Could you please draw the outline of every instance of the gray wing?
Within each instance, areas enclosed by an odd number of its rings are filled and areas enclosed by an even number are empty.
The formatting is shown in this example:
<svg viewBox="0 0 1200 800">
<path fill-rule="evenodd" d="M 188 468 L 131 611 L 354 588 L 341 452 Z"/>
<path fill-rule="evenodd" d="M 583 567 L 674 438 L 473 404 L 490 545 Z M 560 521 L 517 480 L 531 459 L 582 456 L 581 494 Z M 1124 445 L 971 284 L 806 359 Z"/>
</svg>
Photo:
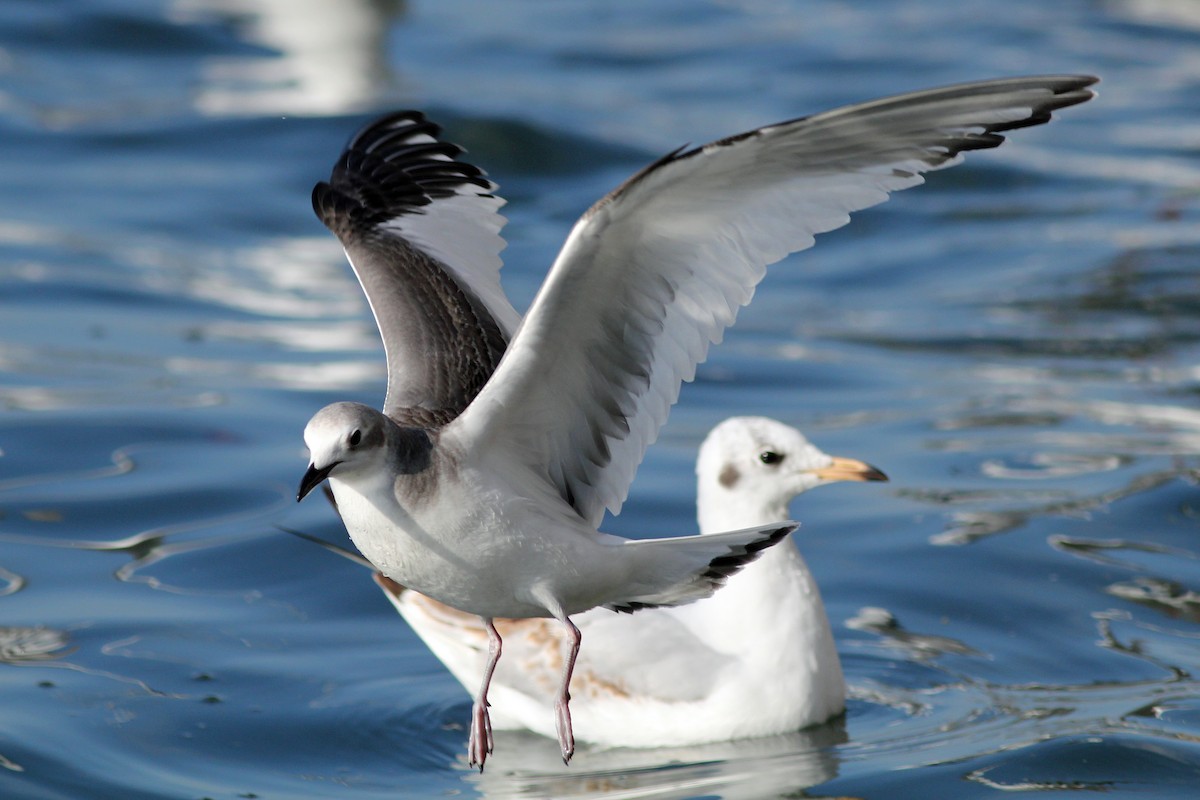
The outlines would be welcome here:
<svg viewBox="0 0 1200 800">
<path fill-rule="evenodd" d="M 684 382 L 750 299 L 768 264 L 813 245 L 814 235 L 845 225 L 851 212 L 883 202 L 891 192 L 922 184 L 922 173 L 956 164 L 964 151 L 995 147 L 1004 140 L 1000 132 L 1048 122 L 1052 111 L 1089 100 L 1094 77 L 1047 76 L 970 83 L 882 99 L 752 131 L 685 152 L 676 151 L 647 168 L 591 208 L 576 224 L 492 379 L 446 432 L 511 472 L 523 465 L 532 487 L 542 480 L 588 521 L 598 525 L 606 508 L 618 513 L 645 449 L 655 438 Z"/>
<path fill-rule="evenodd" d="M 355 135 L 336 162 L 329 181 L 315 185 L 312 205 L 318 217 L 339 239 L 368 300 L 383 339 L 387 359 L 388 383 L 383 412 L 403 422 L 440 426 L 462 411 L 490 377 L 520 319 L 500 287 L 500 251 L 505 245 L 499 234 L 505 220 L 498 212 L 504 201 L 494 194 L 495 187 L 478 168 L 458 160 L 462 149 L 437 139 L 441 130 L 418 112 L 398 112 L 372 122 Z"/>
</svg>

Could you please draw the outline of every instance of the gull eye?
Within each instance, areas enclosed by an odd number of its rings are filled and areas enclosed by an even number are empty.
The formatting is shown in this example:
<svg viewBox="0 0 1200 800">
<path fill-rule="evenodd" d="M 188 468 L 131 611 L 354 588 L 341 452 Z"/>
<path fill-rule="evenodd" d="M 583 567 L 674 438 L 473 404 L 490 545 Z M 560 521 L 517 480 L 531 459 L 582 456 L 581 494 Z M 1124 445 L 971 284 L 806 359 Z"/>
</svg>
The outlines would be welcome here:
<svg viewBox="0 0 1200 800">
<path fill-rule="evenodd" d="M 784 459 L 783 455 L 773 451 L 768 450 L 762 452 L 759 457 L 762 463 L 772 466 L 775 466 L 781 463 Z"/>
<path fill-rule="evenodd" d="M 362 437 L 361 430 L 355 429 L 351 434 L 348 440 L 350 447 L 355 447 L 359 445 L 361 441 Z"/>
</svg>

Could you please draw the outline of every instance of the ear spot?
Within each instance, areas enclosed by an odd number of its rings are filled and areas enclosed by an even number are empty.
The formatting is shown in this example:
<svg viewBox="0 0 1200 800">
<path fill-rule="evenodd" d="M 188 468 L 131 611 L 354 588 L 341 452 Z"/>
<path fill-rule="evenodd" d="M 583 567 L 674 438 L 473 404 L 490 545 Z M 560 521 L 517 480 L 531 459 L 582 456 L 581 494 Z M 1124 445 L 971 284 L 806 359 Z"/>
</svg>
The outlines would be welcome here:
<svg viewBox="0 0 1200 800">
<path fill-rule="evenodd" d="M 731 463 L 727 463 L 722 469 L 718 477 L 719 483 L 726 488 L 732 488 L 740 479 L 740 473 L 736 467 Z"/>
</svg>

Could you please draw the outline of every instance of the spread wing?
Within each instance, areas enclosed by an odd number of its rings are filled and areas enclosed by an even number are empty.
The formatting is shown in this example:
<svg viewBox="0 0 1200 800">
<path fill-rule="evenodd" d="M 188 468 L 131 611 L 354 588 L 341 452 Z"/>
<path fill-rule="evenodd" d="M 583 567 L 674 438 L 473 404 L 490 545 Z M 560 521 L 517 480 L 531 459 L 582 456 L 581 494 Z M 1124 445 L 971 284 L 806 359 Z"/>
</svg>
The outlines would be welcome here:
<svg viewBox="0 0 1200 800">
<path fill-rule="evenodd" d="M 462 148 L 438 140 L 439 129 L 417 112 L 399 112 L 374 121 L 355 135 L 336 162 L 329 180 L 315 185 L 312 204 L 318 217 L 339 238 L 365 293 L 382 336 L 387 359 L 388 385 L 383 411 L 401 421 L 431 426 L 444 424 L 463 410 L 491 375 L 520 319 L 500 287 L 500 252 L 505 244 L 499 233 L 506 220 L 498 212 L 504 201 L 494 194 L 496 187 L 478 168 L 458 160 Z"/>
<path fill-rule="evenodd" d="M 851 212 L 883 202 L 891 192 L 922 184 L 924 172 L 957 164 L 963 151 L 995 147 L 1003 141 L 1002 132 L 1048 122 L 1052 111 L 1089 100 L 1094 77 L 1050 76 L 978 82 L 891 97 L 758 129 L 695 149 L 671 153 L 638 174 L 592 207 L 576 224 L 495 373 L 469 408 L 447 429 L 469 446 L 525 468 L 548 484 L 587 521 L 598 525 L 606 508 L 619 512 L 636 468 L 678 396 L 681 381 L 692 380 L 697 365 L 750 298 L 768 265 L 814 244 L 814 235 L 845 225 Z"/>
</svg>

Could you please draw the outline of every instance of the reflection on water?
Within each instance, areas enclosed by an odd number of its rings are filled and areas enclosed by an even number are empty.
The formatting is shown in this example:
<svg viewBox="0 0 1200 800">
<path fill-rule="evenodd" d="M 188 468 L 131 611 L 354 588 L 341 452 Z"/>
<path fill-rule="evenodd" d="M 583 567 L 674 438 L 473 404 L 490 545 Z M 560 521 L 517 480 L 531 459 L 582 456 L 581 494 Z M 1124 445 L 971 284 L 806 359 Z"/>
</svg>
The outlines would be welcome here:
<svg viewBox="0 0 1200 800">
<path fill-rule="evenodd" d="M 1106 565 L 1123 567 L 1137 573 L 1129 579 L 1112 583 L 1106 587 L 1106 592 L 1115 597 L 1140 604 L 1163 613 L 1170 618 L 1180 618 L 1200 622 L 1200 594 L 1173 576 L 1177 575 L 1183 578 L 1192 572 L 1188 565 L 1200 562 L 1200 550 L 1175 547 L 1155 542 L 1118 539 L 1105 539 L 1101 540 L 1060 536 L 1050 538 L 1050 545 L 1064 551 Z"/>
<path fill-rule="evenodd" d="M 791 735 L 672 749 L 582 749 L 580 763 L 567 768 L 540 736 L 506 731 L 497 733 L 497 751 L 503 753 L 501 768 L 465 777 L 486 798 L 591 798 L 595 800 L 621 800 L 637 798 L 681 798 L 704 796 L 751 800 L 792 795 L 836 777 L 838 756 L 835 746 L 847 742 L 844 724 L 841 720 Z"/>
<path fill-rule="evenodd" d="M 907 652 L 910 657 L 916 660 L 929 660 L 945 654 L 953 654 L 971 656 L 982 656 L 980 652 L 962 642 L 947 636 L 917 633 L 906 630 L 889 610 L 876 607 L 863 607 L 856 616 L 846 621 L 846 627 L 856 630 L 869 632 L 879 636 L 888 643 Z"/>
<path fill-rule="evenodd" d="M 11 594 L 19 591 L 24 588 L 26 581 L 22 576 L 1 567 L 0 568 L 0 581 L 4 582 L 3 588 L 0 588 L 0 596 Z"/>
<path fill-rule="evenodd" d="M 1117 14 L 1131 18 L 1145 24 L 1158 25 L 1173 29 L 1179 26 L 1200 29 L 1200 8 L 1190 0 L 1119 0 L 1111 4 Z"/>
<path fill-rule="evenodd" d="M 1086 732 L 1087 741 L 1114 741 L 1114 756 L 1122 751 L 1123 736 L 1143 737 L 1150 734 L 1187 745 L 1197 739 L 1189 732 L 1171 730 L 1165 723 L 1174 708 L 1189 706 L 1200 687 L 1190 674 L 1154 653 L 1147 640 L 1179 635 L 1139 623 L 1132 624 L 1128 613 L 1108 611 L 1093 614 L 1098 647 L 1152 666 L 1160 678 L 1124 681 L 1088 681 L 1075 684 L 1007 684 L 984 681 L 944 664 L 935 668 L 943 677 L 912 693 L 912 702 L 901 703 L 904 694 L 891 687 L 861 687 L 854 693 L 860 702 L 888 705 L 909 715 L 903 726 L 861 727 L 841 754 L 846 770 L 860 759 L 901 767 L 920 763 L 920 752 L 938 753 L 938 763 L 954 765 L 951 777 L 1019 788 L 1010 776 L 1023 771 L 1030 790 L 1068 783 L 1076 761 L 1057 761 L 1051 753 Z M 1113 770 L 1111 760 L 1098 771 L 1108 785 L 1121 785 L 1123 772 Z M 1195 767 L 1183 770 L 1195 780 Z M 934 777 L 927 788 L 937 785 Z M 1181 757 L 1177 750 L 1170 758 Z"/>
<path fill-rule="evenodd" d="M 1018 290 L 995 309 L 1000 328 L 1013 331 L 1011 336 L 944 338 L 881 337 L 876 343 L 884 347 L 941 352 L 953 358 L 971 357 L 970 375 L 977 382 L 967 390 L 967 400 L 943 408 L 927 446 L 948 453 L 978 456 L 972 467 L 984 481 L 945 492 L 922 488 L 905 491 L 913 500 L 970 507 L 949 512 L 946 529 L 929 537 L 933 544 L 966 544 L 1004 532 L 1018 531 L 1031 520 L 1051 516 L 1087 517 L 1115 503 L 1179 479 L 1194 481 L 1196 457 L 1200 454 L 1200 415 L 1191 403 L 1178 402 L 1194 392 L 1196 364 L 1160 356 L 1189 348 L 1200 339 L 1200 293 L 1194 271 L 1198 250 L 1193 246 L 1139 248 L 1122 252 L 1088 273 L 1064 276 Z M 1024 490 L 1004 486 L 1015 482 L 1031 484 Z"/>
<path fill-rule="evenodd" d="M 213 60 L 205 66 L 205 84 L 194 100 L 198 110 L 209 115 L 282 113 L 289 114 L 337 114 L 369 108 L 385 95 L 393 82 L 385 48 L 390 27 L 406 12 L 404 0 L 173 0 L 172 17 L 186 23 L 216 16 L 230 21 L 246 41 L 270 51 L 265 59 L 261 53 Z"/>
<path fill-rule="evenodd" d="M 1179 478 L 1182 470 L 1170 470 L 1136 476 L 1128 484 L 1096 495 L 1044 502 L 1024 503 L 1005 510 L 952 512 L 948 529 L 930 537 L 929 543 L 939 545 L 964 545 L 986 537 L 1019 529 L 1031 520 L 1048 516 L 1070 516 L 1086 518 L 1091 511 L 1102 509 L 1118 500 L 1156 488 Z M 985 494 L 971 498 L 972 503 L 989 497 Z M 944 495 L 938 495 L 939 502 L 944 502 Z"/>
<path fill-rule="evenodd" d="M 1200 593 L 1173 581 L 1147 576 L 1140 576 L 1128 581 L 1115 583 L 1107 587 L 1107 591 L 1115 597 L 1139 603 L 1161 611 L 1171 617 L 1179 617 L 1195 622 L 1200 622 Z"/>
<path fill-rule="evenodd" d="M 65 632 L 46 628 L 42 626 L 29 627 L 3 626 L 0 630 L 0 662 L 14 664 L 22 662 L 43 661 L 60 658 L 68 652 L 69 637 Z"/>
</svg>

